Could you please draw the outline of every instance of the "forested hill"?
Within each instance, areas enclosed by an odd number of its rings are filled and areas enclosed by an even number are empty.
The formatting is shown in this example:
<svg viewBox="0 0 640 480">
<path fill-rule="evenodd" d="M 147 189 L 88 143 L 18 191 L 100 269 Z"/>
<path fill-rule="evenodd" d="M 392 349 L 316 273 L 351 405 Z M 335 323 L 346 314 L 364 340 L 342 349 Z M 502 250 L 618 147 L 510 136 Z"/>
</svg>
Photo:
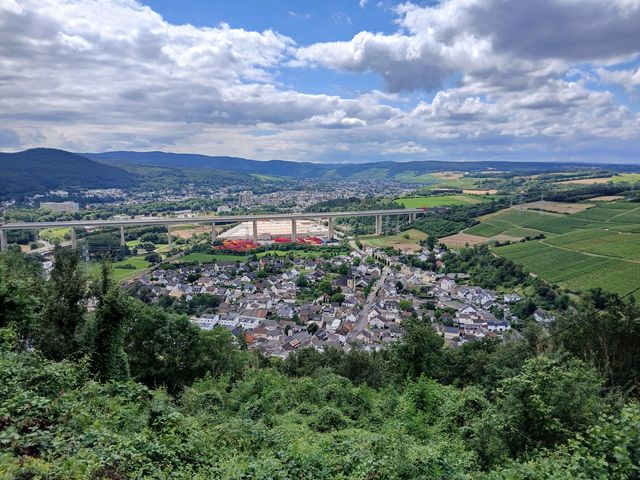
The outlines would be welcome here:
<svg viewBox="0 0 640 480">
<path fill-rule="evenodd" d="M 41 148 L 37 148 L 15 153 L 0 153 L 0 198 L 13 197 L 46 192 L 53 189 L 78 187 L 83 188 L 115 188 L 130 187 L 136 183 L 136 179 L 132 174 L 121 168 L 103 164 L 73 153 L 57 149 Z"/>
<path fill-rule="evenodd" d="M 299 162 L 280 160 L 259 161 L 236 157 L 173 153 L 154 151 L 150 152 L 115 151 L 100 153 L 81 153 L 88 158 L 113 164 L 121 163 L 179 168 L 207 168 L 258 174 L 276 175 L 300 178 L 318 178 L 387 179 L 400 178 L 404 175 L 418 175 L 441 171 L 482 172 L 488 170 L 514 172 L 521 174 L 536 174 L 548 172 L 567 171 L 573 169 L 595 168 L 618 172 L 637 171 L 640 167 L 632 165 L 594 164 L 550 162 L 520 162 L 488 161 L 465 162 L 428 161 L 396 162 L 392 161 L 382 162 L 339 164 Z"/>
</svg>

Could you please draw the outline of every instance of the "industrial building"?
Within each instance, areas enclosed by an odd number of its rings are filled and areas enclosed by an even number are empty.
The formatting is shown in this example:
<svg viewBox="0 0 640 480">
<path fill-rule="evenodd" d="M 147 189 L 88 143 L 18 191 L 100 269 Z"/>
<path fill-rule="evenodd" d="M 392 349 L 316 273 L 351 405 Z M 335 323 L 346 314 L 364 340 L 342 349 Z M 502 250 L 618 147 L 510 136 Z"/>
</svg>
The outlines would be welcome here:
<svg viewBox="0 0 640 480">
<path fill-rule="evenodd" d="M 40 209 L 46 209 L 63 212 L 71 213 L 75 213 L 80 211 L 79 203 L 75 202 L 68 201 L 64 202 L 40 202 Z"/>
</svg>

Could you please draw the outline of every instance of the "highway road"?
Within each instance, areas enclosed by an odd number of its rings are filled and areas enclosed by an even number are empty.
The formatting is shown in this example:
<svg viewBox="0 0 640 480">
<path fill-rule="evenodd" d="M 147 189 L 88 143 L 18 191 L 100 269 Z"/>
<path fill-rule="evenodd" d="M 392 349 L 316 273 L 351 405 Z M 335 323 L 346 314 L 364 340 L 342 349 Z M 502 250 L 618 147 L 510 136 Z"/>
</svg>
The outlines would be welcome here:
<svg viewBox="0 0 640 480">
<path fill-rule="evenodd" d="M 281 220 L 304 219 L 333 218 L 360 216 L 374 216 L 405 215 L 426 213 L 421 209 L 392 209 L 388 210 L 353 211 L 331 212 L 287 213 L 222 216 L 182 217 L 150 217 L 122 220 L 88 220 L 41 222 L 25 222 L 0 224 L 0 230 L 19 230 L 40 229 L 56 227 L 88 227 L 111 226 L 162 225 L 182 224 L 189 223 L 195 224 L 206 223 L 232 223 L 259 220 Z"/>
</svg>

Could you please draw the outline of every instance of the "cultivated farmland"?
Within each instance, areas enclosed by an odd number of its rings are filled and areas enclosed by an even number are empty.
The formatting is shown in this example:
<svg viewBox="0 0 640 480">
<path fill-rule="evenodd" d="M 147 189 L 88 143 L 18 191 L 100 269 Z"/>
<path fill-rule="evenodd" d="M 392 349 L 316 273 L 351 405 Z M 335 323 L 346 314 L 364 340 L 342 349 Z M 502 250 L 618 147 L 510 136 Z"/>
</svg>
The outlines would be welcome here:
<svg viewBox="0 0 640 480">
<path fill-rule="evenodd" d="M 623 294 L 640 284 L 640 203 L 612 202 L 571 214 L 554 214 L 545 212 L 519 211 L 508 209 L 486 217 L 480 224 L 466 230 L 466 233 L 491 237 L 527 231 L 545 234 L 544 239 L 494 248 L 496 253 L 523 265 L 529 270 L 550 282 L 559 284 L 572 290 L 582 290 L 598 287 L 617 293 Z"/>
<path fill-rule="evenodd" d="M 471 195 L 445 195 L 441 196 L 413 197 L 400 198 L 395 201 L 403 205 L 407 208 L 435 207 L 442 206 L 453 206 L 477 204 L 491 200 L 491 197 L 487 196 Z"/>
</svg>

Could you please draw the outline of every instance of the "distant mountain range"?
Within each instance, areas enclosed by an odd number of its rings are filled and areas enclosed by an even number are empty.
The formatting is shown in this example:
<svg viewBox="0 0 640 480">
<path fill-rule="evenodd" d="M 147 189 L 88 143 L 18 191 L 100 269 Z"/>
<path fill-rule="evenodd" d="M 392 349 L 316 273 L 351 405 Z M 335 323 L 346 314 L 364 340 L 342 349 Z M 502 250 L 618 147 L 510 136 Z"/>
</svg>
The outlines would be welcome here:
<svg viewBox="0 0 640 480">
<path fill-rule="evenodd" d="M 136 179 L 128 172 L 121 168 L 97 162 L 80 155 L 66 151 L 46 148 L 37 148 L 15 153 L 0 153 L 0 198 L 7 198 L 46 192 L 53 189 L 64 188 L 123 188 L 130 187 L 136 184 Z"/>
<path fill-rule="evenodd" d="M 210 182 L 241 182 L 245 175 L 282 177 L 325 180 L 340 179 L 364 180 L 369 179 L 393 179 L 405 181 L 421 175 L 442 171 L 468 172 L 503 171 L 525 174 L 565 171 L 570 168 L 597 168 L 617 172 L 639 171 L 640 167 L 631 165 L 544 162 L 535 163 L 494 161 L 464 162 L 421 161 L 407 162 L 382 162 L 355 164 L 322 164 L 281 160 L 259 161 L 235 157 L 153 152 L 116 151 L 100 153 L 73 153 L 59 149 L 37 148 L 15 153 L 0 153 L 0 198 L 10 198 L 41 193 L 60 188 L 127 188 L 151 179 L 155 184 L 169 178 L 206 179 Z"/>
<path fill-rule="evenodd" d="M 517 172 L 521 174 L 566 171 L 568 167 L 583 168 L 600 168 L 618 172 L 637 171 L 640 167 L 629 165 L 548 162 L 516 162 L 494 161 L 460 162 L 430 161 L 396 162 L 378 162 L 351 164 L 322 164 L 279 160 L 259 161 L 236 157 L 170 153 L 157 151 L 147 152 L 114 151 L 101 153 L 81 153 L 92 160 L 116 164 L 120 163 L 177 168 L 208 168 L 253 174 L 273 175 L 298 178 L 385 179 L 401 178 L 408 175 L 419 175 L 442 171 L 477 172 L 491 170 Z"/>
</svg>

